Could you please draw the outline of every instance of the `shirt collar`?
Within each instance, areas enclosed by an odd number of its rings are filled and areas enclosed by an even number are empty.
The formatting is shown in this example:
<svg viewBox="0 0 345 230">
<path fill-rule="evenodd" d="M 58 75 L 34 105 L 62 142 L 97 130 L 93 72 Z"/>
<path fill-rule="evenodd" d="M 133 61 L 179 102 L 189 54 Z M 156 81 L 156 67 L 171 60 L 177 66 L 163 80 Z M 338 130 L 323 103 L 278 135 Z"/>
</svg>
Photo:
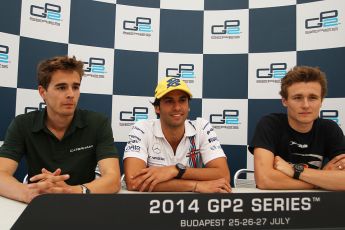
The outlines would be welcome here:
<svg viewBox="0 0 345 230">
<path fill-rule="evenodd" d="M 185 126 L 185 132 L 184 136 L 188 136 L 187 137 L 191 136 L 195 136 L 196 134 L 196 129 L 195 127 L 190 120 L 186 120 L 184 124 Z M 164 137 L 163 131 L 162 133 L 161 123 L 160 119 L 156 119 L 155 121 L 154 119 L 154 125 L 153 132 L 154 136 L 162 138 Z"/>
<path fill-rule="evenodd" d="M 86 126 L 87 126 L 87 122 L 86 122 L 84 114 L 82 110 L 78 109 L 76 109 L 74 115 L 74 116 L 72 120 L 72 122 L 70 126 L 70 130 L 74 130 L 76 128 L 82 128 Z"/>
<path fill-rule="evenodd" d="M 80 109 L 76 109 L 72 122 L 68 130 L 67 129 L 67 133 L 73 132 L 76 128 L 82 128 L 86 126 L 87 126 L 87 122 L 85 120 L 82 112 Z M 45 108 L 38 112 L 38 114 L 34 120 L 33 129 L 32 127 L 32 132 L 37 132 L 46 128 L 45 122 L 47 117 L 47 113 L 46 108 Z"/>
<path fill-rule="evenodd" d="M 45 125 L 44 123 L 46 116 L 46 110 L 45 108 L 40 111 L 38 111 L 38 115 L 35 117 L 33 125 L 32 132 L 37 132 L 44 129 Z"/>
</svg>

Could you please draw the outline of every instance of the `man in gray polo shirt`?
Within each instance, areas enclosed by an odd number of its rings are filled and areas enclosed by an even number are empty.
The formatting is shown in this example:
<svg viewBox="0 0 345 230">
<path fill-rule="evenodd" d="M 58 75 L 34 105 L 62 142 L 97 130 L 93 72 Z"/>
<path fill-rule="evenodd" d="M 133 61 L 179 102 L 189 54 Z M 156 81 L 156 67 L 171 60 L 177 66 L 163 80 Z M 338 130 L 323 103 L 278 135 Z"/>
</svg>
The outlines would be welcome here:
<svg viewBox="0 0 345 230">
<path fill-rule="evenodd" d="M 66 56 L 62 56 L 42 61 L 38 67 L 38 90 L 47 107 L 41 111 L 36 111 L 25 114 L 19 115 L 14 119 L 8 128 L 4 143 L 0 150 L 0 195 L 13 199 L 28 203 L 39 194 L 50 193 L 114 193 L 120 189 L 120 174 L 118 156 L 114 143 L 111 126 L 108 118 L 98 113 L 85 110 L 76 109 L 80 94 L 80 85 L 83 74 L 83 62 Z M 25 155 L 28 165 L 29 184 L 23 184 L 17 181 L 13 176 L 20 160 Z M 95 181 L 95 168 L 98 163 L 98 165 L 102 176 Z"/>
</svg>

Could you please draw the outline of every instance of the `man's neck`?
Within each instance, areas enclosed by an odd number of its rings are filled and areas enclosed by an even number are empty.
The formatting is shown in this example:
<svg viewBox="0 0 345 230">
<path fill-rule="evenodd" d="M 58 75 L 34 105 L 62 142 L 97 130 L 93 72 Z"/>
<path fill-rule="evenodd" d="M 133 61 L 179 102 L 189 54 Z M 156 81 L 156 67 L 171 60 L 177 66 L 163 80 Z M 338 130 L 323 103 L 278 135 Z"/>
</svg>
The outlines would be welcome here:
<svg viewBox="0 0 345 230">
<path fill-rule="evenodd" d="M 73 117 L 73 115 L 68 116 L 64 116 L 56 114 L 49 114 L 49 112 L 47 109 L 47 114 L 46 125 L 49 130 L 60 140 L 62 139 L 66 131 L 70 125 L 72 121 Z"/>
<path fill-rule="evenodd" d="M 288 122 L 290 127 L 294 130 L 300 133 L 307 133 L 312 129 L 313 125 L 314 122 L 310 123 L 302 124 L 304 123 L 297 123 L 297 122 L 293 120 L 288 117 Z"/>
<path fill-rule="evenodd" d="M 169 143 L 170 144 L 174 151 L 175 154 L 177 147 L 179 144 L 184 135 L 185 131 L 185 127 L 183 126 L 174 128 L 170 127 L 163 127 L 162 125 L 162 131 L 166 139 Z"/>
</svg>

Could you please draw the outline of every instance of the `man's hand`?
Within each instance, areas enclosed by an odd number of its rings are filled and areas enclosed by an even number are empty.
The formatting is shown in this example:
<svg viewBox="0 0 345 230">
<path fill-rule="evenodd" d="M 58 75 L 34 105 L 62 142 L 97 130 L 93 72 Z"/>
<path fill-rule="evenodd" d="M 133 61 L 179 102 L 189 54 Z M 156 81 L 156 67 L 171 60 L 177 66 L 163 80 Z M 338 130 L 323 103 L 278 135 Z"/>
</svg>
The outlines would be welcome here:
<svg viewBox="0 0 345 230">
<path fill-rule="evenodd" d="M 36 182 L 37 183 L 32 183 L 27 185 L 28 189 L 28 199 L 32 199 L 36 196 L 40 194 L 49 193 L 69 193 L 73 192 L 69 185 L 64 182 L 69 179 L 69 175 L 67 174 L 61 175 L 61 169 L 58 169 L 53 172 L 51 172 L 43 168 L 42 173 L 34 176 L 30 178 L 31 183 L 32 182 Z"/>
<path fill-rule="evenodd" d="M 138 188 L 140 187 L 139 191 L 145 191 L 145 189 L 149 186 L 148 190 L 149 192 L 153 191 L 154 187 L 159 183 L 170 180 L 176 177 L 178 173 L 178 171 L 174 165 L 173 166 L 157 167 L 152 167 L 141 169 L 139 172 L 132 176 L 132 178 L 134 182 L 134 189 Z"/>
<path fill-rule="evenodd" d="M 341 154 L 335 157 L 326 164 L 323 168 L 323 170 L 345 170 L 345 154 Z"/>
<path fill-rule="evenodd" d="M 37 189 L 32 188 L 32 189 L 27 186 L 29 185 L 26 185 L 26 191 L 22 200 L 20 200 L 26 203 L 30 203 L 32 199 L 33 199 L 37 196 L 40 195 L 39 190 Z"/>
<path fill-rule="evenodd" d="M 208 181 L 196 181 L 195 189 L 195 192 L 204 193 L 230 193 L 231 191 L 231 187 L 229 183 L 226 179 L 222 178 L 220 179 Z"/>
<path fill-rule="evenodd" d="M 294 171 L 292 165 L 287 162 L 280 157 L 279 156 L 275 156 L 274 161 L 274 167 L 275 169 L 280 171 L 290 177 L 293 177 L 294 173 Z"/>
<path fill-rule="evenodd" d="M 59 168 L 54 171 L 55 172 L 50 172 L 50 171 L 44 168 L 43 167 L 41 171 L 42 173 L 35 176 L 31 178 L 30 179 L 31 182 L 36 182 L 34 181 L 42 182 L 53 178 L 57 176 L 59 176 L 57 180 L 56 177 L 54 180 L 57 186 L 62 187 L 68 187 L 68 184 L 66 184 L 65 180 L 69 179 L 69 175 L 65 174 L 66 175 L 61 175 L 61 169 Z M 60 179 L 62 180 L 59 180 Z"/>
</svg>

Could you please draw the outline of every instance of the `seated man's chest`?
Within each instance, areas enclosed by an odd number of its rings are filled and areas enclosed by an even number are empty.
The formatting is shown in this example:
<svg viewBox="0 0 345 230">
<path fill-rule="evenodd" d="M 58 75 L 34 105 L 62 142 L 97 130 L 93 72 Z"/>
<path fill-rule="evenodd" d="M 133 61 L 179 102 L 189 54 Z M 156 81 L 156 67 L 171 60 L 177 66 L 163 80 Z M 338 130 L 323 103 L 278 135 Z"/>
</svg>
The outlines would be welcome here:
<svg viewBox="0 0 345 230">
<path fill-rule="evenodd" d="M 281 155 L 284 159 L 290 163 L 302 163 L 307 164 L 310 168 L 321 169 L 323 161 L 326 154 L 326 150 L 325 143 L 321 140 L 316 139 L 312 140 L 304 139 L 298 139 L 291 137 L 286 139 L 282 142 L 280 149 L 284 150 L 281 151 Z"/>
<path fill-rule="evenodd" d="M 95 158 L 96 146 L 95 139 L 89 135 L 83 135 L 82 131 L 74 133 L 75 135 L 64 138 L 60 140 L 48 134 L 41 133 L 34 136 L 35 141 L 28 141 L 26 144 L 27 148 L 27 152 L 28 158 L 39 158 L 44 161 L 58 164 L 66 161 L 73 162 L 77 164 L 84 160 L 90 160 L 90 158 Z"/>
<path fill-rule="evenodd" d="M 198 147 L 195 143 L 196 142 L 192 143 L 188 137 L 184 137 L 180 142 L 177 147 L 175 152 L 168 142 L 163 138 L 156 138 L 149 144 L 148 151 L 148 155 L 147 166 L 163 166 L 174 165 L 178 163 L 181 163 L 187 166 L 192 167 L 189 163 L 191 158 L 193 155 L 200 155 Z"/>
</svg>

